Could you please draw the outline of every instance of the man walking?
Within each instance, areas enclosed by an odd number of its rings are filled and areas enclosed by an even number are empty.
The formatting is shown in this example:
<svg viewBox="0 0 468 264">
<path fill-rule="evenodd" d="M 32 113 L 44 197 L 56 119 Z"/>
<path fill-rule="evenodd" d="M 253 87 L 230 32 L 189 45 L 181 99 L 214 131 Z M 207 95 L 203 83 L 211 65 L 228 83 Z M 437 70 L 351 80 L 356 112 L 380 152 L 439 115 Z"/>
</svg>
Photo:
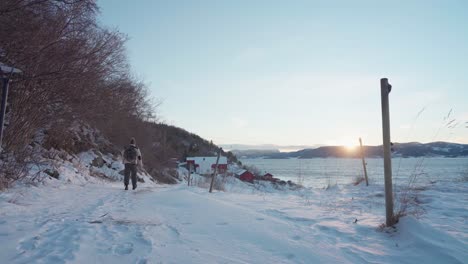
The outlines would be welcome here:
<svg viewBox="0 0 468 264">
<path fill-rule="evenodd" d="M 133 188 L 134 191 L 137 187 L 137 166 L 138 164 L 142 165 L 142 158 L 141 153 L 136 144 L 135 138 L 131 138 L 129 147 L 128 145 L 123 152 L 123 162 L 125 166 L 124 174 L 124 178 L 125 190 L 128 190 L 129 178 L 131 177 Z"/>
</svg>

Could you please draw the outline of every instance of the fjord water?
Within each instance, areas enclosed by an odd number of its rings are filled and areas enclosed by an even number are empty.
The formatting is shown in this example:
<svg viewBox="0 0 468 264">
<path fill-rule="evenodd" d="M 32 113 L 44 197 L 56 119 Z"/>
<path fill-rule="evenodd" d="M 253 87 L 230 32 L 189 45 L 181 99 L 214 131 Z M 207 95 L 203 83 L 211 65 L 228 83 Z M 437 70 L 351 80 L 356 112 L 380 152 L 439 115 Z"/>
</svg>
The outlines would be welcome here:
<svg viewBox="0 0 468 264">
<path fill-rule="evenodd" d="M 263 173 L 269 172 L 279 179 L 302 183 L 306 187 L 322 188 L 332 185 L 342 185 L 351 184 L 358 177 L 363 176 L 362 159 L 321 158 L 309 159 L 259 159 L 242 159 L 241 162 L 245 165 L 255 166 Z M 417 158 L 396 158 L 392 159 L 393 176 L 393 184 L 400 186 L 407 186 L 412 178 L 416 175 L 413 186 L 423 186 L 430 183 L 445 181 L 455 182 L 466 178 L 468 174 L 468 158 L 438 158 L 421 157 Z M 383 184 L 384 177 L 383 172 L 383 159 L 379 158 L 373 158 L 371 159 L 366 159 L 368 175 L 370 184 Z"/>
</svg>

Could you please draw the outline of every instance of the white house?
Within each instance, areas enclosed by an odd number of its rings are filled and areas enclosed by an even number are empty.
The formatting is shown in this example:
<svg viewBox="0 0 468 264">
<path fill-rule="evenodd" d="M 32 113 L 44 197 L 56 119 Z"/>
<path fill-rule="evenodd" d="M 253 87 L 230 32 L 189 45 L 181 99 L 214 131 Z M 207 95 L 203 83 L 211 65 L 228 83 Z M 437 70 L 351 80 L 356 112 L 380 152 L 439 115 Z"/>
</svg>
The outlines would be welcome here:
<svg viewBox="0 0 468 264">
<path fill-rule="evenodd" d="M 192 167 L 192 172 L 195 172 L 199 174 L 212 174 L 214 171 L 215 166 L 216 168 L 216 163 L 217 157 L 187 157 L 186 162 L 187 160 L 187 167 L 189 170 L 191 165 Z M 222 173 L 226 172 L 227 168 L 227 157 L 220 156 L 218 164 L 218 173 Z"/>
</svg>

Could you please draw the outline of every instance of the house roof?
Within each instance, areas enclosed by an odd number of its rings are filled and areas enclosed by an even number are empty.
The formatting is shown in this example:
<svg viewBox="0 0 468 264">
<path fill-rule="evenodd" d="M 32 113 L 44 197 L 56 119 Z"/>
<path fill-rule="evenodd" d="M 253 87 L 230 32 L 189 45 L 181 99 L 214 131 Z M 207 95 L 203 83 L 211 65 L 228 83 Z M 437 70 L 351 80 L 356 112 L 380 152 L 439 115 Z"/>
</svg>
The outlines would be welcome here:
<svg viewBox="0 0 468 264">
<path fill-rule="evenodd" d="M 244 169 L 241 170 L 237 171 L 235 174 L 235 175 L 240 176 L 244 175 L 244 174 L 248 173 L 252 175 L 254 174 L 249 171 Z"/>
<path fill-rule="evenodd" d="M 234 173 L 239 176 L 245 173 L 246 172 L 248 171 L 244 169 L 242 169 L 236 172 Z"/>
</svg>

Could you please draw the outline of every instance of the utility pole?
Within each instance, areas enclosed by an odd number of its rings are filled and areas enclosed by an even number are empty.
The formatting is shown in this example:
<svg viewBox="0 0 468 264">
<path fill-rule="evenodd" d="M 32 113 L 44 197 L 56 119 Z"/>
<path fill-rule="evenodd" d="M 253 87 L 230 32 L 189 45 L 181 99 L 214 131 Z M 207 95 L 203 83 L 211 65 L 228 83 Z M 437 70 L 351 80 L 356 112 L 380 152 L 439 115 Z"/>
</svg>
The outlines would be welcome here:
<svg viewBox="0 0 468 264">
<path fill-rule="evenodd" d="M 2 91 L 2 96 L 0 114 L 0 151 L 3 149 L 2 146 L 3 133 L 4 125 L 6 110 L 8 93 L 9 83 L 9 78 L 2 78 L 2 84 L 3 82 Z"/>
<path fill-rule="evenodd" d="M 11 67 L 7 66 L 4 64 L 0 62 L 0 78 L 2 81 L 2 97 L 1 101 L 0 118 L 0 154 L 3 149 L 2 144 L 4 126 L 6 111 L 8 93 L 9 85 L 10 80 L 12 75 L 15 74 L 21 73 L 21 70 Z M 9 72 L 8 76 L 5 74 Z"/>
<path fill-rule="evenodd" d="M 364 151 L 362 143 L 362 139 L 360 138 L 359 137 L 360 147 L 360 152 L 363 166 L 364 174 L 366 182 L 366 186 L 368 186 L 369 185 L 368 180 L 367 170 L 366 165 Z"/>
<path fill-rule="evenodd" d="M 383 139 L 384 163 L 385 189 L 386 218 L 386 225 L 391 227 L 394 223 L 393 204 L 392 176 L 391 155 L 390 126 L 389 101 L 389 94 L 391 91 L 392 86 L 388 82 L 388 78 L 383 78 L 380 80 L 381 86 L 381 97 L 382 117 Z"/>
<path fill-rule="evenodd" d="M 215 167 L 210 186 L 209 192 L 211 193 L 213 188 L 214 183 L 216 176 L 218 168 L 219 161 L 221 152 L 221 147 L 218 151 L 218 153 Z"/>
</svg>

